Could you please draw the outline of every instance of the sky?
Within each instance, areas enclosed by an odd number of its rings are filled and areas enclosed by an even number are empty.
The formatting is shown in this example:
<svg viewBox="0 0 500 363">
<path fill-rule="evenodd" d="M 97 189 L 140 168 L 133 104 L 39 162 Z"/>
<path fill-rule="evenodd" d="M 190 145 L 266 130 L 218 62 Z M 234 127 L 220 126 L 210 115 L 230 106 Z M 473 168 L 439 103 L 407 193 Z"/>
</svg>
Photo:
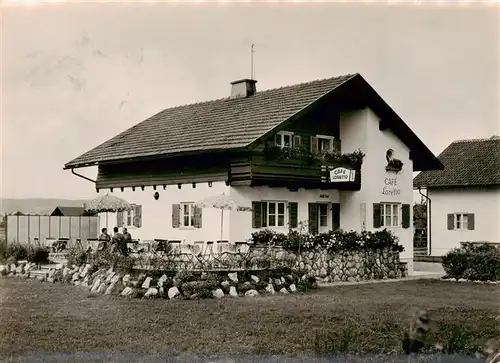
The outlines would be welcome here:
<svg viewBox="0 0 500 363">
<path fill-rule="evenodd" d="M 230 96 L 230 81 L 250 77 L 250 45 L 255 44 L 254 66 L 257 91 L 351 73 L 360 73 L 436 155 L 455 139 L 489 137 L 500 132 L 500 9 L 498 5 L 475 4 L 467 6 L 430 4 L 422 1 L 419 6 L 412 4 L 341 3 L 313 4 L 214 4 L 109 3 L 105 4 L 49 4 L 33 6 L 5 6 L 1 8 L 1 178 L 0 195 L 4 198 L 91 198 L 95 196 L 94 185 L 62 169 L 65 163 L 165 108 Z M 97 172 L 96 167 L 77 171 L 95 179 Z"/>
</svg>

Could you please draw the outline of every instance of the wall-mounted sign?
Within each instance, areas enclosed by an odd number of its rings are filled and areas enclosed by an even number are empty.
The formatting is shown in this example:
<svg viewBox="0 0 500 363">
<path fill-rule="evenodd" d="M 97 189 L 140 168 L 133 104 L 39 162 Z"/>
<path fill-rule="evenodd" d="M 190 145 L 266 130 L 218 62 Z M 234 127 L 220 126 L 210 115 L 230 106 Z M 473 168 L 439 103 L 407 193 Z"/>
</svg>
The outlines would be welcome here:
<svg viewBox="0 0 500 363">
<path fill-rule="evenodd" d="M 320 199 L 329 199 L 330 197 L 330 195 L 328 194 L 320 194 Z"/>
<path fill-rule="evenodd" d="M 399 195 L 400 195 L 401 191 L 399 187 L 398 186 L 397 178 L 393 177 L 386 177 L 384 180 L 384 186 L 382 191 L 382 195 L 394 196 Z"/>
<path fill-rule="evenodd" d="M 403 164 L 401 160 L 395 158 L 394 155 L 395 154 L 393 149 L 388 149 L 386 153 L 386 158 L 387 162 L 386 171 L 393 171 L 397 173 L 398 172 L 402 170 Z"/>
<path fill-rule="evenodd" d="M 356 171 L 354 170 L 349 169 L 341 167 L 338 167 L 330 171 L 330 181 L 333 182 L 354 182 L 355 180 L 355 175 Z"/>
</svg>

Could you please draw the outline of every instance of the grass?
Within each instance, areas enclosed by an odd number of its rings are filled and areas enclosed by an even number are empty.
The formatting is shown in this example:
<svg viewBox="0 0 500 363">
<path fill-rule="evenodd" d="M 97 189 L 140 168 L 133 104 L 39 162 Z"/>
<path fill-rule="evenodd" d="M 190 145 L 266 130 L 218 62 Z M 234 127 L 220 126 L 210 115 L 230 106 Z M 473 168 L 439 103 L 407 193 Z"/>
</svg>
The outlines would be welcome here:
<svg viewBox="0 0 500 363">
<path fill-rule="evenodd" d="M 109 296 L 93 296 L 83 289 L 68 285 L 53 284 L 15 278 L 1 278 L 0 286 L 0 356 L 30 352 L 52 353 L 64 351 L 130 353 L 179 353 L 183 352 L 231 354 L 298 354 L 306 352 L 319 353 L 388 353 L 401 351 L 401 335 L 408 325 L 408 312 L 416 308 L 427 308 L 440 330 L 434 334 L 437 341 L 448 347 L 450 352 L 474 354 L 486 339 L 498 336 L 498 295 L 500 289 L 497 285 L 447 282 L 424 280 L 382 284 L 329 287 L 307 294 L 198 301 L 138 300 Z"/>
</svg>

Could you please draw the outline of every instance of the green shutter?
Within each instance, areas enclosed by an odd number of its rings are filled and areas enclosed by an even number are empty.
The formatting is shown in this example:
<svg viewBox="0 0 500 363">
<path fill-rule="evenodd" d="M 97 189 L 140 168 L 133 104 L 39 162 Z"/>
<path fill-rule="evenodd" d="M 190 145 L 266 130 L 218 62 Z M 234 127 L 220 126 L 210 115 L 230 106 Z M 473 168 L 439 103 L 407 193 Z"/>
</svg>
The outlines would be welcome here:
<svg viewBox="0 0 500 363">
<path fill-rule="evenodd" d="M 288 203 L 289 207 L 289 224 L 290 228 L 297 228 L 298 222 L 298 203 L 296 202 L 290 202 Z"/>
<path fill-rule="evenodd" d="M 475 215 L 473 214 L 467 214 L 468 222 L 468 230 L 474 230 L 475 228 Z"/>
<path fill-rule="evenodd" d="M 119 227 L 123 227 L 123 213 L 122 211 L 118 211 L 117 214 L 117 226 Z"/>
<path fill-rule="evenodd" d="M 402 207 L 402 228 L 404 228 L 406 229 L 410 227 L 410 204 L 403 204 Z"/>
<path fill-rule="evenodd" d="M 454 214 L 448 214 L 447 217 L 447 229 L 450 230 L 454 230 Z"/>
<path fill-rule="evenodd" d="M 193 224 L 195 228 L 202 228 L 202 208 L 200 207 L 196 207 L 195 205 L 194 214 L 194 219 Z"/>
<path fill-rule="evenodd" d="M 382 205 L 379 203 L 374 203 L 373 206 L 373 227 L 376 228 L 380 228 L 382 225 Z"/>
<path fill-rule="evenodd" d="M 340 203 L 332 203 L 332 230 L 335 230 L 333 231 L 340 229 Z"/>
<path fill-rule="evenodd" d="M 262 208 L 262 223 L 261 221 L 262 227 L 268 227 L 268 207 L 268 203 L 266 202 L 261 202 Z"/>
<path fill-rule="evenodd" d="M 252 204 L 252 227 L 255 228 L 261 228 L 262 226 L 262 203 L 260 202 L 253 201 Z"/>
<path fill-rule="evenodd" d="M 134 208 L 134 216 L 133 225 L 138 228 L 140 228 L 142 225 L 142 206 L 140 205 L 135 205 Z"/>
<path fill-rule="evenodd" d="M 311 139 L 311 152 L 313 153 L 317 153 L 318 151 L 318 141 L 317 137 L 311 136 L 310 141 Z"/>
<path fill-rule="evenodd" d="M 308 204 L 309 216 L 308 222 L 309 226 L 309 232 L 312 234 L 317 234 L 318 232 L 318 208 L 316 203 L 310 203 Z"/>
<path fill-rule="evenodd" d="M 180 226 L 180 204 L 173 204 L 172 207 L 172 227 L 175 228 L 179 228 Z"/>
</svg>

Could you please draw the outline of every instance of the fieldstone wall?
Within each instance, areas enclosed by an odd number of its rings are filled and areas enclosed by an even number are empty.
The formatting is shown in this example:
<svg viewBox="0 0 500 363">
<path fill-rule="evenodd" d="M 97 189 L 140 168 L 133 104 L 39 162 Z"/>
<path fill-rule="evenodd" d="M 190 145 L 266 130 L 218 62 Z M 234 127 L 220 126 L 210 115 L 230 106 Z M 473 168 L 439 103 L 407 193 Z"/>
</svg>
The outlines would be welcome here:
<svg viewBox="0 0 500 363">
<path fill-rule="evenodd" d="M 139 269 L 150 270 L 160 269 L 197 271 L 218 270 L 248 270 L 273 269 L 284 267 L 299 271 L 307 276 L 316 278 L 322 282 L 329 282 L 374 280 L 406 277 L 408 273 L 406 263 L 399 262 L 399 252 L 395 252 L 388 248 L 375 250 L 353 251 L 347 251 L 335 253 L 331 253 L 324 249 L 307 250 L 299 253 L 285 250 L 281 247 L 269 246 L 271 247 L 251 246 L 246 252 L 226 252 L 219 255 L 208 255 L 204 256 L 188 254 L 169 255 L 162 259 L 146 259 L 135 267 Z"/>
</svg>

